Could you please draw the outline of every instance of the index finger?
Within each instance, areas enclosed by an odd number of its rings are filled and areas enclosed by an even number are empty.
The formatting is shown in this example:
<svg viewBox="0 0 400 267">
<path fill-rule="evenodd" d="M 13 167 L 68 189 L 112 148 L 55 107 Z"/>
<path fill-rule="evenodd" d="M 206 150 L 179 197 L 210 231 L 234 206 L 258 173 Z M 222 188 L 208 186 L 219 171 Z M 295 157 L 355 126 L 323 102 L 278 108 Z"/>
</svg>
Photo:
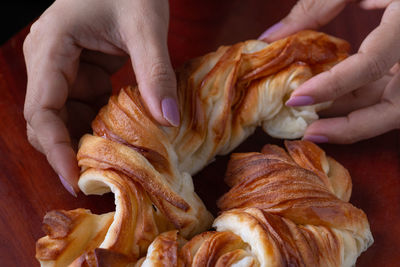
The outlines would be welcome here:
<svg viewBox="0 0 400 267">
<path fill-rule="evenodd" d="M 393 1 L 385 11 L 380 24 L 363 42 L 357 54 L 351 56 L 333 67 L 333 68 L 314 77 L 304 83 L 296 89 L 286 104 L 290 106 L 299 106 L 313 104 L 333 100 L 358 88 L 366 84 L 381 78 L 400 58 L 400 18 L 400 1 Z"/>
<path fill-rule="evenodd" d="M 36 24 L 31 31 L 24 44 L 24 51 L 27 68 L 28 79 L 27 90 L 24 109 L 24 115 L 27 122 L 31 128 L 44 152 L 50 164 L 60 177 L 61 181 L 66 188 L 73 194 L 78 191 L 77 182 L 79 171 L 76 161 L 75 154 L 71 146 L 69 134 L 67 129 L 60 116 L 68 95 L 68 89 L 75 78 L 79 56 L 81 50 L 73 44 L 73 40 L 64 35 L 60 29 L 50 28 L 43 29 Z"/>
</svg>

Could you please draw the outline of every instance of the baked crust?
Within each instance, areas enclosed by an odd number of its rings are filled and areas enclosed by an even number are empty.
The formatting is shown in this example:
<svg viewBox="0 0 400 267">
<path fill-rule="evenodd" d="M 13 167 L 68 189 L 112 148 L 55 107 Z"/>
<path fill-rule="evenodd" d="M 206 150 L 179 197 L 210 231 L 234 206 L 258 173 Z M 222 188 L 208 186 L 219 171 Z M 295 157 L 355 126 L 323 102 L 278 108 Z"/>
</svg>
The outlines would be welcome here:
<svg viewBox="0 0 400 267">
<path fill-rule="evenodd" d="M 113 191 L 117 207 L 111 224 L 102 226 L 101 232 L 105 232 L 105 237 L 94 246 L 82 246 L 79 259 L 71 256 L 70 235 L 63 237 L 47 236 L 43 238 L 62 240 L 68 244 L 64 246 L 37 246 L 37 257 L 43 266 L 59 266 L 60 257 L 77 266 L 91 263 L 97 266 L 101 260 L 108 262 L 113 258 L 121 264 L 132 263 L 144 256 L 150 243 L 161 233 L 175 229 L 185 238 L 189 239 L 209 228 L 213 219 L 194 190 L 191 176 L 208 164 L 215 156 L 229 153 L 260 126 L 270 135 L 281 138 L 297 138 L 302 136 L 308 124 L 318 118 L 317 111 L 329 105 L 328 103 L 298 108 L 285 107 L 284 103 L 298 86 L 311 77 L 330 68 L 347 56 L 349 46 L 347 42 L 325 34 L 312 31 L 304 31 L 270 44 L 255 39 L 230 46 L 220 47 L 217 51 L 188 62 L 177 71 L 178 91 L 181 119 L 181 125 L 177 128 L 160 126 L 149 114 L 141 98 L 137 87 L 129 86 L 121 90 L 118 95 L 112 96 L 107 105 L 102 108 L 92 124 L 93 134 L 82 136 L 77 158 L 82 171 L 78 185 L 84 194 L 102 194 Z M 342 186 L 348 179 L 332 183 L 323 175 L 316 174 L 313 179 L 321 186 L 330 186 L 331 193 L 321 190 L 325 195 L 340 191 L 341 199 L 349 199 L 350 191 Z M 233 202 L 229 204 L 223 198 L 218 204 L 224 209 L 239 208 L 239 199 L 235 199 L 238 208 Z M 239 259 L 250 259 L 245 252 L 231 253 Z M 72 213 L 67 213 L 73 222 L 79 225 Z M 85 236 L 84 244 L 90 244 L 90 236 Z M 235 184 L 235 179 L 228 178 L 228 184 Z M 241 193 L 234 187 L 231 194 Z M 259 207 L 263 200 L 253 201 Z M 335 176 L 344 177 L 339 170 Z M 292 166 L 297 158 L 292 155 Z M 230 262 L 232 258 L 226 258 L 223 262 Z M 305 162 L 308 158 L 298 158 Z"/>
</svg>

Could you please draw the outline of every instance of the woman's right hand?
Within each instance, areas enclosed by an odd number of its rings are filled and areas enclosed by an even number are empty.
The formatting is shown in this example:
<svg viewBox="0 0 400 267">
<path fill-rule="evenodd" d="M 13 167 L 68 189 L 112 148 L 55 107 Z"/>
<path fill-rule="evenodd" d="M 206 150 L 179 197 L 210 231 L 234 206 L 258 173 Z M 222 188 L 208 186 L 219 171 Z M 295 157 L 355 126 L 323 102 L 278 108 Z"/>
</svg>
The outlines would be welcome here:
<svg viewBox="0 0 400 267">
<path fill-rule="evenodd" d="M 27 69 L 28 80 L 24 111 L 24 115 L 27 122 L 28 139 L 35 148 L 45 154 L 50 164 L 58 175 L 65 188 L 74 196 L 79 190 L 77 184 L 79 173 L 75 152 L 72 146 L 72 138 L 79 138 L 82 133 L 87 130 L 98 109 L 108 98 L 111 91 L 110 75 L 122 66 L 128 57 L 130 57 L 140 92 L 150 112 L 159 123 L 169 126 L 178 126 L 180 122 L 178 109 L 175 76 L 170 61 L 167 46 L 167 36 L 169 17 L 168 0 L 116 0 L 112 1 L 100 0 L 56 0 L 32 26 L 31 30 L 24 43 L 24 53 Z"/>
<path fill-rule="evenodd" d="M 385 9 L 380 23 L 364 40 L 359 48 L 358 52 L 350 56 L 327 71 L 321 73 L 310 79 L 297 88 L 285 104 L 289 106 L 303 106 L 321 103 L 327 101 L 334 101 L 332 107 L 322 113 L 327 117 L 313 122 L 307 129 L 304 135 L 304 139 L 319 143 L 324 142 L 348 144 L 373 137 L 395 129 L 400 129 L 400 11 L 400 0 L 365 0 L 358 1 L 362 8 L 369 9 Z M 295 32 L 305 29 L 315 29 L 327 23 L 337 15 L 351 1 L 345 0 L 334 0 L 330 1 L 318 0 L 299 0 L 290 13 L 279 23 L 267 30 L 260 38 L 270 42 L 277 40 Z"/>
</svg>

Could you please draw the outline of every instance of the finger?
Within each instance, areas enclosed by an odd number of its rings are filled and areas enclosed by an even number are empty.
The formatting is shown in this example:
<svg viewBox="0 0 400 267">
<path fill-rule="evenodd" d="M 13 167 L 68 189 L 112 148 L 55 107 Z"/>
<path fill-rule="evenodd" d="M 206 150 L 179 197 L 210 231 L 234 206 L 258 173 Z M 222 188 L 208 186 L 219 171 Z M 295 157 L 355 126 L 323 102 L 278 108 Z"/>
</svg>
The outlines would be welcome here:
<svg viewBox="0 0 400 267">
<path fill-rule="evenodd" d="M 179 126 L 180 122 L 180 116 L 179 112 L 176 88 L 176 78 L 170 62 L 166 46 L 159 44 L 165 47 L 146 47 L 144 43 L 140 43 L 132 52 L 132 60 L 140 92 L 149 110 L 154 118 L 161 124 L 169 126 Z"/>
<path fill-rule="evenodd" d="M 68 88 L 72 83 L 75 78 L 80 50 L 74 46 L 73 42 L 64 36 L 61 28 L 53 27 L 47 23 L 45 28 L 39 25 L 33 28 L 29 38 L 24 44 L 24 53 L 27 66 L 28 80 L 26 97 L 24 109 L 24 114 L 25 118 L 47 158 L 50 164 L 59 176 L 63 184 L 69 192 L 75 195 L 78 191 L 77 182 L 79 171 L 76 160 L 75 154 L 71 146 L 68 132 L 60 116 L 60 114 L 68 95 Z M 40 42 L 40 38 L 45 38 L 47 42 Z"/>
<path fill-rule="evenodd" d="M 360 2 L 360 6 L 365 9 L 381 9 L 387 7 L 392 0 L 365 0 Z"/>
<path fill-rule="evenodd" d="M 316 121 L 308 127 L 304 136 L 304 139 L 316 142 L 326 142 L 347 144 L 366 139 L 382 134 L 393 129 L 400 128 L 400 72 L 389 82 L 382 96 L 382 101 L 377 104 L 351 112 L 348 116 L 329 119 L 324 119 Z"/>
<path fill-rule="evenodd" d="M 126 41 L 126 45 L 130 55 L 141 95 L 147 107 L 152 115 L 159 123 L 169 126 L 179 126 L 180 122 L 180 116 L 177 97 L 176 86 L 176 78 L 169 57 L 167 45 L 167 35 L 168 15 L 164 10 L 160 10 L 158 3 L 167 5 L 167 1 L 157 2 L 150 10 L 154 10 L 155 14 L 145 14 L 154 20 L 142 19 L 148 24 L 140 25 L 144 22 L 138 22 L 129 16 L 132 20 L 122 22 L 122 35 Z M 141 28 L 140 32 L 133 32 L 131 28 Z M 130 27 L 130 25 L 135 25 L 135 27 Z"/>
<path fill-rule="evenodd" d="M 328 1 L 308 0 L 299 0 L 296 4 L 285 18 L 265 31 L 259 38 L 268 42 L 272 42 L 302 30 L 307 29 L 316 29 L 326 24 L 342 11 L 348 1 L 349 0 L 332 0 Z"/>
<path fill-rule="evenodd" d="M 33 131 L 32 127 L 28 124 L 27 125 L 27 131 L 28 139 L 32 146 L 37 150 L 42 153 L 46 153 L 45 152 L 41 146 L 41 145 L 36 135 Z M 69 182 L 66 181 L 63 177 L 59 175 L 59 178 L 65 189 L 72 195 L 76 197 L 76 190 L 71 186 Z M 74 144 L 75 147 L 77 147 L 77 144 Z"/>
<path fill-rule="evenodd" d="M 389 73 L 390 75 L 394 75 L 398 72 L 400 71 L 400 63 L 398 62 L 390 69 Z"/>
<path fill-rule="evenodd" d="M 290 106 L 299 106 L 313 104 L 335 99 L 347 93 L 368 83 L 376 80 L 388 73 L 390 69 L 400 58 L 400 26 L 400 1 L 396 1 L 391 3 L 384 13 L 381 23 L 364 41 L 359 49 L 358 53 L 346 59 L 333 67 L 333 68 L 314 77 L 304 83 L 294 92 L 289 100 L 286 104 Z"/>
<path fill-rule="evenodd" d="M 66 189 L 73 195 L 76 196 L 76 194 L 79 190 L 77 186 L 77 179 L 79 175 L 79 170 L 77 165 L 75 153 L 71 146 L 71 141 L 67 130 L 64 123 L 55 111 L 49 110 L 36 111 L 30 120 L 28 120 L 35 132 L 36 137 L 48 161 L 59 176 L 61 181 Z"/>
<path fill-rule="evenodd" d="M 318 113 L 322 117 L 331 117 L 344 116 L 348 114 L 353 111 L 366 107 L 374 105 L 380 102 L 385 88 L 389 82 L 392 78 L 392 76 L 387 75 L 382 78 L 376 81 L 366 85 L 362 87 L 336 99 L 329 108 Z"/>
<path fill-rule="evenodd" d="M 37 150 L 42 153 L 44 153 L 43 149 L 40 144 L 37 138 L 35 133 L 30 125 L 27 122 L 27 138 L 30 144 Z"/>
</svg>

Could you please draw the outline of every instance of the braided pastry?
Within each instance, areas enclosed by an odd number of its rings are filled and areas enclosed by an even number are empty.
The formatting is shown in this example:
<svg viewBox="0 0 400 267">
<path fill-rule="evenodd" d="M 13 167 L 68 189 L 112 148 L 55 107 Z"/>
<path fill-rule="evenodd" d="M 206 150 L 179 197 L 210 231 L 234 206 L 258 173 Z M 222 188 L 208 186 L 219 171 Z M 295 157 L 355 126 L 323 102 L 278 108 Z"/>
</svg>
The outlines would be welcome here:
<svg viewBox="0 0 400 267">
<path fill-rule="evenodd" d="M 194 191 L 191 175 L 200 170 L 216 156 L 229 153 L 260 126 L 271 136 L 282 138 L 298 138 L 303 134 L 308 124 L 318 118 L 316 112 L 330 103 L 298 108 L 285 107 L 284 103 L 298 86 L 310 77 L 328 69 L 347 56 L 349 45 L 344 41 L 324 34 L 311 31 L 304 31 L 270 44 L 254 40 L 220 48 L 214 52 L 188 62 L 177 72 L 178 90 L 181 118 L 181 125 L 177 128 L 162 127 L 156 123 L 148 113 L 136 87 L 123 88 L 118 95 L 111 97 L 108 104 L 102 108 L 92 124 L 93 134 L 82 136 L 77 157 L 82 171 L 78 185 L 84 194 L 103 194 L 110 191 L 114 193 L 116 208 L 112 221 L 84 210 L 66 211 L 49 213 L 45 219 L 46 236 L 37 242 L 37 257 L 43 266 L 66 266 L 73 261 L 76 266 L 96 261 L 114 262 L 134 262 L 145 254 L 149 245 L 159 233 L 178 228 L 183 238 L 189 238 L 208 229 L 212 222 L 212 217 Z M 81 237 L 83 221 L 90 227 L 90 232 Z M 72 237 L 80 234 L 81 240 Z M 104 221 L 101 225 L 93 222 Z"/>
<path fill-rule="evenodd" d="M 351 192 L 351 179 L 346 169 L 319 149 L 315 144 L 305 141 L 285 141 L 288 154 L 282 149 L 273 145 L 266 145 L 260 153 L 233 154 L 229 163 L 226 179 L 231 188 L 218 202 L 218 206 L 224 212 L 213 221 L 217 232 L 205 232 L 195 237 L 187 243 L 182 242 L 176 231 L 166 232 L 157 237 L 150 246 L 146 257 L 138 261 L 137 266 L 354 266 L 358 256 L 372 244 L 373 240 L 366 215 L 348 202 Z"/>
</svg>

